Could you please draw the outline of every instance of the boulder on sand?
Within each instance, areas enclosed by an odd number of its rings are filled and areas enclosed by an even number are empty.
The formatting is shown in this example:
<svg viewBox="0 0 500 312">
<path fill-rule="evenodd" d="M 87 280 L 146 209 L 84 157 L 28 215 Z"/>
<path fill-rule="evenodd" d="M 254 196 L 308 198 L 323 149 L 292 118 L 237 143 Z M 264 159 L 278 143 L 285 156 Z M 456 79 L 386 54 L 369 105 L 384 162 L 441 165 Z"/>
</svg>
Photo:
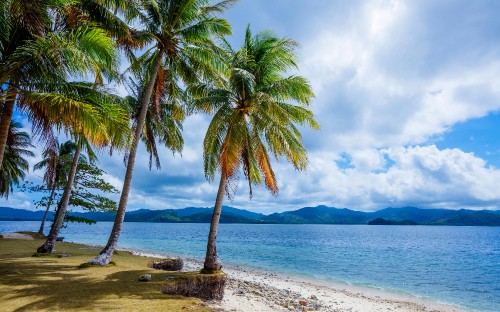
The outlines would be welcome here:
<svg viewBox="0 0 500 312">
<path fill-rule="evenodd" d="M 146 282 L 151 281 L 152 277 L 150 274 L 143 274 L 145 275 L 141 275 L 139 278 L 139 281 Z"/>
<path fill-rule="evenodd" d="M 183 260 L 179 258 L 167 258 L 157 261 L 153 261 L 148 264 L 148 267 L 151 268 L 159 270 L 172 271 L 179 271 L 183 269 Z"/>
</svg>

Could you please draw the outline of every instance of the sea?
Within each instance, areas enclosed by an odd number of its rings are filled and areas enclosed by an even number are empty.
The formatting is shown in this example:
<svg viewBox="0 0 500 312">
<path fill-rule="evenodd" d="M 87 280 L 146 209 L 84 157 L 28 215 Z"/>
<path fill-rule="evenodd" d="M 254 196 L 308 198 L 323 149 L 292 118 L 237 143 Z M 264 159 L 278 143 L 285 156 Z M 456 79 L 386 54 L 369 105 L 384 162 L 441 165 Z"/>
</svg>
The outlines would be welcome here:
<svg viewBox="0 0 500 312">
<path fill-rule="evenodd" d="M 387 291 L 455 305 L 473 311 L 500 311 L 500 227 L 407 226 L 333 225 L 288 225 L 220 224 L 216 245 L 221 259 L 227 265 L 235 265 L 318 281 L 323 284 L 340 283 Z M 175 255 L 201 260 L 204 256 L 209 224 L 130 223 L 124 223 L 119 247 Z M 112 226 L 112 222 L 100 222 L 93 225 L 71 223 L 61 231 L 66 241 L 97 245 L 105 245 Z M 40 222 L 22 221 L 0 221 L 0 233 L 5 232 L 37 230 Z"/>
</svg>

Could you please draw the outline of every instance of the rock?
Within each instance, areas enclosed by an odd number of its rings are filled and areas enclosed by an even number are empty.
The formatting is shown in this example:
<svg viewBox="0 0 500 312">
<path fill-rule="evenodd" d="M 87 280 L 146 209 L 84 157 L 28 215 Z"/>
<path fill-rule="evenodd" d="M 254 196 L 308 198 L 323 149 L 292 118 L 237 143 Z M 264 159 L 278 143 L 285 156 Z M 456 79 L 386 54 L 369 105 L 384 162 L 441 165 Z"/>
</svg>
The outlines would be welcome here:
<svg viewBox="0 0 500 312">
<path fill-rule="evenodd" d="M 59 253 L 61 254 L 57 254 L 58 259 L 59 258 L 68 257 L 71 255 L 64 253 Z"/>
<path fill-rule="evenodd" d="M 145 275 L 141 275 L 139 278 L 139 281 L 144 282 L 146 282 L 151 281 L 152 277 L 150 274 L 143 274 Z"/>
<path fill-rule="evenodd" d="M 307 306 L 307 304 L 308 304 L 306 300 L 300 300 L 299 303 L 301 306 Z"/>
<path fill-rule="evenodd" d="M 153 261 L 148 264 L 148 267 L 151 268 L 160 270 L 173 271 L 178 271 L 183 269 L 183 264 L 184 266 L 183 260 L 179 258 L 167 258 L 157 261 Z"/>
</svg>

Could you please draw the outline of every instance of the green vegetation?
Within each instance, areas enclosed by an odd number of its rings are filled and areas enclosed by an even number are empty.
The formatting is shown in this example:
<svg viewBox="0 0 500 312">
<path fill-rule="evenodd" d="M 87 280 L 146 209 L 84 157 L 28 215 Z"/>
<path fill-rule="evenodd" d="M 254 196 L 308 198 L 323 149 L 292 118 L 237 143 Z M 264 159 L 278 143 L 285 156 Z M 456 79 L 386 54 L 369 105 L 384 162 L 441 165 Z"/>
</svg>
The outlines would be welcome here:
<svg viewBox="0 0 500 312">
<path fill-rule="evenodd" d="M 42 155 L 43 159 L 34 165 L 34 170 L 41 170 L 45 168 L 43 179 L 45 183 L 45 188 L 42 186 L 37 187 L 37 189 L 32 191 L 45 191 L 49 192 L 49 197 L 44 196 L 44 197 L 34 204 L 38 207 L 46 206 L 46 208 L 38 233 L 43 234 L 46 219 L 51 206 L 54 201 L 54 198 L 56 190 L 64 187 L 66 180 L 68 164 L 76 149 L 76 145 L 72 141 L 68 141 L 60 145 L 56 138 L 55 145 L 47 146 Z"/>
<path fill-rule="evenodd" d="M 77 207 L 89 212 L 116 212 L 116 202 L 103 195 L 119 192 L 114 187 L 103 179 L 104 171 L 97 167 L 95 163 L 87 162 L 87 158 L 80 154 L 80 156 L 73 187 L 69 199 L 69 205 L 72 207 Z M 46 207 L 40 228 L 38 233 L 43 234 L 44 224 L 51 206 L 53 202 L 57 202 L 58 210 L 61 205 L 62 196 L 61 192 L 67 183 L 68 171 L 76 149 L 76 144 L 70 140 L 59 146 L 59 153 L 54 153 L 35 165 L 35 168 L 40 168 L 47 167 L 44 175 L 45 185 L 36 185 L 32 183 L 26 183 L 23 187 L 23 191 L 31 193 L 49 193 L 49 195 L 43 197 L 34 204 L 38 207 Z M 64 221 L 76 222 L 95 223 L 97 220 L 81 215 L 75 215 L 65 214 Z"/>
<path fill-rule="evenodd" d="M 8 198 L 9 194 L 14 191 L 14 186 L 18 186 L 21 180 L 25 179 L 25 173 L 29 168 L 29 164 L 25 157 L 34 157 L 34 153 L 29 149 L 33 147 L 29 134 L 20 130 L 22 126 L 19 122 L 11 121 L 6 144 L 4 156 L 5 156 L 5 161 L 1 163 L 0 172 L 0 196 Z"/>
<path fill-rule="evenodd" d="M 228 276 L 223 271 L 211 271 L 207 272 L 202 270 L 201 272 L 193 272 L 174 275 L 161 286 L 161 291 L 166 294 L 184 295 L 184 296 L 201 298 L 208 300 L 219 300 L 223 299 L 224 291 L 224 287 Z"/>
<path fill-rule="evenodd" d="M 79 264 L 85 261 L 97 251 L 84 245 L 65 243 L 58 243 L 55 256 L 45 257 L 32 257 L 33 250 L 44 241 L 39 239 L 31 240 L 0 239 L 0 300 L 2 304 L 2 311 L 121 311 L 211 311 L 198 299 L 163 294 L 160 289 L 164 284 L 166 277 L 181 276 L 188 273 L 172 273 L 146 268 L 150 258 L 134 256 L 127 252 L 121 252 L 114 257 L 116 265 L 103 267 L 78 268 Z M 152 274 L 152 281 L 146 283 L 138 281 L 138 277 L 143 274 Z M 69 256 L 58 258 L 56 254 L 64 254 Z"/>
<path fill-rule="evenodd" d="M 100 86 L 76 80 L 95 78 L 97 82 L 104 76 L 111 78 L 118 64 L 118 54 L 113 41 L 103 29 L 92 23 L 91 16 L 82 11 L 75 14 L 74 6 L 83 1 L 57 1 L 53 0 L 30 2 L 18 0 L 5 0 L 0 6 L 0 99 L 3 107 L 0 122 L 0 165 L 3 161 L 8 131 L 15 106 L 30 119 L 34 133 L 49 145 L 53 143 L 53 129 L 64 130 L 82 134 L 95 144 L 102 143 L 109 135 L 103 125 L 109 122 L 109 116 L 116 116 L 116 108 L 96 99 L 96 94 L 103 90 Z"/>
<path fill-rule="evenodd" d="M 415 224 L 424 225 L 446 225 L 459 226 L 463 225 L 476 226 L 500 226 L 500 211 L 491 210 L 485 211 L 438 209 L 420 209 L 411 207 L 399 208 L 389 208 L 370 213 L 351 210 L 334 208 L 321 206 L 304 208 L 293 211 L 288 211 L 266 215 L 256 213 L 231 207 L 224 206 L 220 218 L 220 223 L 278 224 L 366 224 L 372 220 L 379 218 L 396 222 L 407 220 Z M 181 209 L 155 210 L 139 210 L 126 213 L 125 222 L 148 222 L 171 223 L 210 223 L 212 216 L 212 208 L 185 208 Z M 0 207 L 0 220 L 37 220 L 41 218 L 42 212 L 36 212 L 25 210 Z M 82 213 L 74 212 L 73 215 L 100 221 L 110 221 L 114 220 L 114 215 L 107 213 Z M 408 215 L 415 215 L 410 219 Z"/>
<path fill-rule="evenodd" d="M 409 220 L 393 221 L 395 220 L 386 220 L 382 218 L 378 218 L 367 223 L 370 225 L 417 225 L 417 223 L 413 221 Z"/>
</svg>

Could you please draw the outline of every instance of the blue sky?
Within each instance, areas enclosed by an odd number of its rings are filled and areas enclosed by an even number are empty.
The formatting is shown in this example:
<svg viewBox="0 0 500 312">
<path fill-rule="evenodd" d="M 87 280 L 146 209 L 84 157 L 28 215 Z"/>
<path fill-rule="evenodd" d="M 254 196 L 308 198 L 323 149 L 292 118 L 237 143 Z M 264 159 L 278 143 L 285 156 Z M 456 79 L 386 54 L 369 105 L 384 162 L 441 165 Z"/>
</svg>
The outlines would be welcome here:
<svg viewBox="0 0 500 312">
<path fill-rule="evenodd" d="M 283 159 L 274 164 L 280 187 L 279 196 L 272 196 L 263 188 L 255 188 L 253 199 L 249 199 L 247 186 L 241 180 L 235 200 L 224 204 L 266 213 L 322 204 L 368 211 L 390 206 L 414 205 L 425 208 L 434 207 L 484 209 L 500 209 L 500 38 L 499 1 L 409 1 L 387 0 L 362 1 L 302 0 L 242 0 L 224 16 L 233 24 L 234 35 L 229 41 L 236 46 L 241 44 L 246 26 L 250 24 L 254 32 L 267 29 L 299 41 L 302 46 L 299 52 L 299 73 L 311 81 L 316 97 L 311 107 L 322 127 L 320 132 L 304 130 L 304 143 L 309 151 L 309 169 L 304 173 L 295 172 Z M 128 209 L 147 208 L 151 209 L 178 208 L 189 206 L 212 206 L 215 198 L 217 183 L 208 183 L 203 176 L 201 143 L 209 121 L 206 116 L 191 116 L 184 125 L 185 147 L 181 157 L 162 149 L 162 171 L 148 171 L 148 159 L 143 147 L 139 153 Z M 121 157 L 101 155 L 100 165 L 108 172 L 107 179 L 120 189 L 124 173 Z M 33 209 L 31 195 L 18 193 L 0 204 Z M 37 180 L 42 173 L 34 173 L 28 179 Z"/>
</svg>

